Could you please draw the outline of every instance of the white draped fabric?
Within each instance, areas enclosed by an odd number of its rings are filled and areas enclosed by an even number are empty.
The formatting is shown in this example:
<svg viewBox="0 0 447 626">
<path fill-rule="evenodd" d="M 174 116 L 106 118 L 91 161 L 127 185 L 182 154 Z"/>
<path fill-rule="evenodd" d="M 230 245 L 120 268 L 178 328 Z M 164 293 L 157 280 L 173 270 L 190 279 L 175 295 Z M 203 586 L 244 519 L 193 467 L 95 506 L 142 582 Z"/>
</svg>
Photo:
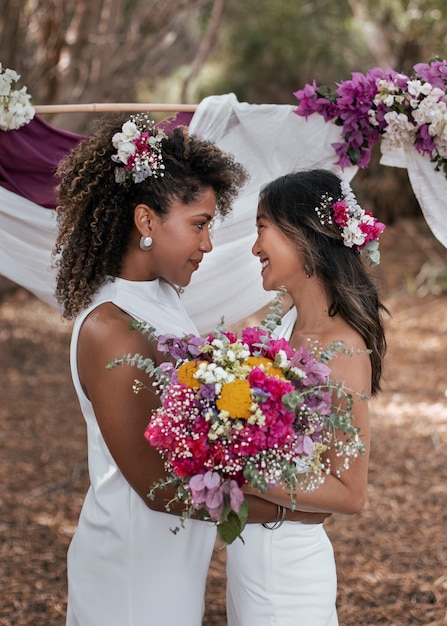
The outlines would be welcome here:
<svg viewBox="0 0 447 626">
<path fill-rule="evenodd" d="M 208 97 L 199 105 L 190 125 L 191 131 L 213 141 L 224 150 L 233 154 L 249 171 L 251 178 L 240 194 L 232 213 L 225 221 L 216 224 L 213 237 L 214 251 L 205 258 L 183 296 L 186 307 L 198 328 L 202 331 L 213 329 L 224 315 L 227 326 L 253 313 L 271 300 L 272 296 L 262 290 L 259 261 L 250 254 L 255 237 L 255 218 L 258 192 L 261 186 L 276 177 L 292 170 L 319 166 L 337 170 L 333 165 L 334 152 L 330 144 L 339 140 L 339 129 L 314 115 L 308 122 L 293 113 L 293 107 L 286 105 L 252 105 L 238 102 L 234 94 Z M 41 207 L 5 189 L 0 186 L 0 274 L 23 286 L 45 302 L 57 307 L 54 295 L 55 280 L 51 256 L 56 230 L 55 212 Z M 348 179 L 356 172 L 353 167 L 349 172 L 345 171 L 343 176 Z"/>
<path fill-rule="evenodd" d="M 406 168 L 411 185 L 428 225 L 437 239 L 447 248 L 447 179 L 443 172 L 436 171 L 434 165 L 429 158 L 420 154 L 412 144 L 407 144 L 400 149 L 386 150 L 381 144 L 382 156 L 380 161 L 383 165 Z"/>
<path fill-rule="evenodd" d="M 56 234 L 56 216 L 54 211 L 42 207 L 0 186 L 0 274 L 29 290 L 40 299 L 55 307 L 58 306 L 54 297 L 55 281 L 55 275 L 51 268 L 51 254 Z"/>
</svg>

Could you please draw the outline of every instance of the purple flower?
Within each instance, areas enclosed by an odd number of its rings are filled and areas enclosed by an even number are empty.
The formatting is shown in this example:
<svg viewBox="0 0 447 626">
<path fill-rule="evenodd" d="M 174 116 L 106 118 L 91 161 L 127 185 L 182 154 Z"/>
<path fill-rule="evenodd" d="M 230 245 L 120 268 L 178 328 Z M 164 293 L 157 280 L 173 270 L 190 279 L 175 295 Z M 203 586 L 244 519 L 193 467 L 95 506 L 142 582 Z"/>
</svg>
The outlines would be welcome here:
<svg viewBox="0 0 447 626">
<path fill-rule="evenodd" d="M 214 401 L 216 397 L 216 388 L 214 383 L 205 383 L 200 386 L 200 387 L 198 391 L 198 395 L 201 399 L 210 401 Z"/>
<path fill-rule="evenodd" d="M 201 347 L 205 345 L 206 342 L 204 338 L 197 336 L 192 335 L 187 337 L 187 350 L 190 356 L 194 358 L 201 354 Z"/>
<path fill-rule="evenodd" d="M 245 497 L 238 484 L 235 480 L 228 480 L 223 485 L 223 493 L 229 496 L 230 501 L 230 505 L 232 509 L 235 513 L 238 513 L 243 502 Z"/>
<path fill-rule="evenodd" d="M 416 150 L 422 154 L 429 154 L 431 157 L 436 149 L 436 145 L 434 140 L 432 136 L 429 131 L 429 124 L 423 124 L 418 129 L 416 138 L 415 145 Z"/>
<path fill-rule="evenodd" d="M 299 115 L 307 118 L 312 114 L 316 112 L 320 112 L 320 105 L 315 81 L 313 81 L 312 85 L 308 84 L 304 85 L 304 89 L 294 92 L 295 97 L 299 100 L 300 104 L 294 112 Z"/>
<path fill-rule="evenodd" d="M 309 351 L 302 347 L 300 347 L 293 356 L 290 362 L 291 367 L 296 367 L 304 371 L 306 375 L 302 382 L 307 386 L 313 386 L 319 384 L 325 383 L 332 370 L 325 364 L 320 362 L 313 358 Z"/>
<path fill-rule="evenodd" d="M 197 357 L 200 353 L 200 347 L 206 343 L 204 338 L 193 335 L 186 335 L 183 338 L 168 334 L 160 335 L 158 341 L 158 350 L 165 354 L 171 355 L 176 361 L 185 360 L 189 357 Z"/>
<path fill-rule="evenodd" d="M 306 435 L 297 435 L 296 449 L 295 450 L 297 454 L 304 454 L 310 456 L 312 453 L 314 445 L 313 441 L 310 436 Z"/>
<path fill-rule="evenodd" d="M 187 355 L 186 350 L 186 345 L 184 341 L 180 338 L 176 336 L 168 334 L 160 335 L 158 341 L 158 350 L 163 353 L 171 355 L 175 360 L 185 360 Z"/>
<path fill-rule="evenodd" d="M 433 87 L 437 87 L 445 90 L 447 82 L 447 61 L 445 60 L 437 61 L 439 60 L 434 60 L 427 64 L 423 63 L 417 64 L 414 67 L 416 74 L 422 81 L 430 83 Z"/>
<path fill-rule="evenodd" d="M 162 362 L 160 365 L 161 370 L 163 374 L 168 376 L 172 379 L 170 380 L 177 379 L 177 371 L 174 366 L 171 362 Z"/>
<path fill-rule="evenodd" d="M 208 471 L 203 474 L 197 474 L 190 479 L 189 484 L 192 496 L 192 502 L 195 509 L 205 508 L 209 514 L 212 521 L 218 521 L 223 511 L 223 493 L 220 475 L 216 472 Z"/>
</svg>

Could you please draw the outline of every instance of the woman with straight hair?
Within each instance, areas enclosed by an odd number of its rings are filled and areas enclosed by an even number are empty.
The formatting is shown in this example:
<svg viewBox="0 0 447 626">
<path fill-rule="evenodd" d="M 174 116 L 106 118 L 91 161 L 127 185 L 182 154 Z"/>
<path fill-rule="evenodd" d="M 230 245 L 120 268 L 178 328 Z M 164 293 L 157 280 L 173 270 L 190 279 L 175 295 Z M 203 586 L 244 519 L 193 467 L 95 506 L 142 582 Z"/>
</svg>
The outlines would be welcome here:
<svg viewBox="0 0 447 626">
<path fill-rule="evenodd" d="M 363 261 L 368 257 L 373 265 L 379 261 L 378 238 L 384 227 L 359 206 L 349 185 L 327 169 L 287 174 L 266 185 L 260 192 L 256 222 L 258 235 L 252 251 L 260 259 L 263 288 L 269 291 L 286 290 L 294 305 L 283 317 L 277 335 L 287 338 L 293 348 L 322 349 L 341 341 L 347 349 L 337 352 L 329 364 L 333 381 L 343 384 L 352 395 L 354 423 L 359 429 L 366 453 L 351 460 L 349 468 L 339 472 L 341 461 L 334 450 L 329 452 L 330 473 L 315 490 L 296 489 L 296 508 L 307 512 L 354 514 L 361 511 L 366 501 L 369 450 L 370 446 L 368 398 L 378 393 L 382 374 L 382 364 L 386 347 L 382 315 L 385 309 L 379 298 L 377 289 Z M 245 493 L 254 493 L 279 506 L 276 524 L 250 524 L 243 532 L 244 543 L 235 542 L 227 547 L 227 613 L 229 626 L 336 626 L 338 622 L 336 608 L 336 571 L 332 546 L 321 523 L 305 524 L 286 520 L 283 515 L 290 504 L 290 493 L 278 486 L 262 494 L 250 487 Z M 343 403 L 334 390 L 333 404 Z"/>
</svg>

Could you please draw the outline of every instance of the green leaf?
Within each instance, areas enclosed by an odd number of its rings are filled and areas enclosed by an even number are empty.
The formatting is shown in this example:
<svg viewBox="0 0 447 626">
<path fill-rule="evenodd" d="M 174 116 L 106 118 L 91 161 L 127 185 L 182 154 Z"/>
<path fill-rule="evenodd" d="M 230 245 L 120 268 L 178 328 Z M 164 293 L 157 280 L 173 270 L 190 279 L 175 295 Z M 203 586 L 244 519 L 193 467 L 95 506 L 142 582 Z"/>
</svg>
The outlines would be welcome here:
<svg viewBox="0 0 447 626">
<path fill-rule="evenodd" d="M 347 152 L 352 164 L 357 165 L 361 155 L 360 149 L 358 148 L 349 148 Z"/>
<path fill-rule="evenodd" d="M 243 541 L 241 534 L 247 522 L 248 516 L 248 503 L 245 499 L 237 513 L 232 510 L 227 514 L 226 520 L 217 524 L 217 533 L 228 546 L 230 544 L 239 537 Z"/>
<path fill-rule="evenodd" d="M 240 507 L 238 515 L 242 526 L 242 530 L 244 528 L 248 520 L 249 506 L 248 502 L 245 498 Z"/>
</svg>

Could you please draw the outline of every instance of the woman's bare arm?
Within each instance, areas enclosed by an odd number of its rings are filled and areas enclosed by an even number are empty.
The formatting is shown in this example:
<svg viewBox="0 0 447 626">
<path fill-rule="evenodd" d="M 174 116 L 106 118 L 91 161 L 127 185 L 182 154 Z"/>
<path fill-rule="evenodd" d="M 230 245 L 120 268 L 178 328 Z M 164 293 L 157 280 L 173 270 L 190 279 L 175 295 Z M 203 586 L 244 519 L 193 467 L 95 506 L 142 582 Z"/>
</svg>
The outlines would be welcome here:
<svg viewBox="0 0 447 626">
<path fill-rule="evenodd" d="M 362 510 L 366 501 L 369 451 L 370 443 L 368 401 L 361 398 L 361 393 L 369 391 L 370 377 L 370 366 L 368 354 L 361 353 L 351 356 L 337 355 L 331 364 L 332 376 L 337 380 L 344 381 L 347 388 L 353 390 L 354 406 L 353 405 L 354 424 L 359 427 L 362 441 L 365 446 L 365 454 L 351 461 L 349 469 L 343 470 L 338 477 L 335 472 L 335 468 L 340 466 L 341 461 L 333 452 L 329 455 L 332 471 L 330 475 L 326 476 L 323 484 L 313 491 L 305 492 L 299 486 L 296 490 L 296 507 L 303 511 L 353 514 Z M 290 494 L 282 487 L 271 488 L 265 495 L 250 487 L 243 490 L 251 494 L 255 494 L 272 502 L 286 506 L 290 506 Z M 334 403 L 341 402 L 334 393 Z"/>
</svg>

